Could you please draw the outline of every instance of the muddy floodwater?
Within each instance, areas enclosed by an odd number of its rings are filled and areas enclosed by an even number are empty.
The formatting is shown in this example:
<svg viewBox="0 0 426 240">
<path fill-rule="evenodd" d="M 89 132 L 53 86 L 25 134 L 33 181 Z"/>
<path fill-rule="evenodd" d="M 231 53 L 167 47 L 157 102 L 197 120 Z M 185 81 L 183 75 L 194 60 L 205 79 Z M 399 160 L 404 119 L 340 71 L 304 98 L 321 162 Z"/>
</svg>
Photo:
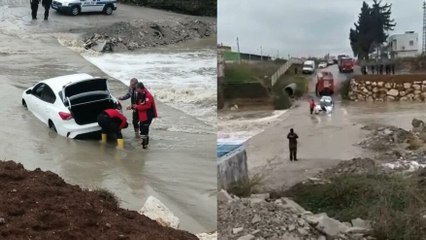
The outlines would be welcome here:
<svg viewBox="0 0 426 240">
<path fill-rule="evenodd" d="M 216 187 L 216 163 L 215 158 L 216 127 L 212 110 L 215 105 L 209 92 L 215 93 L 217 89 L 211 87 L 212 77 L 215 73 L 215 40 L 202 40 L 174 46 L 122 55 L 112 63 L 118 66 L 116 71 L 109 66 L 112 60 L 110 56 L 88 55 L 63 46 L 57 39 L 73 39 L 74 33 L 67 32 L 68 28 L 75 28 L 81 33 L 87 27 L 129 20 L 143 15 L 151 21 L 163 18 L 173 19 L 183 17 L 177 14 L 148 9 L 123 6 L 113 16 L 95 15 L 85 15 L 74 17 L 59 15 L 52 10 L 49 22 L 31 21 L 29 1 L 0 1 L 0 84 L 2 103 L 0 107 L 1 114 L 0 119 L 0 159 L 21 162 L 25 168 L 32 170 L 36 168 L 53 171 L 70 183 L 89 188 L 104 188 L 110 190 L 120 199 L 122 207 L 134 210 L 139 210 L 148 196 L 152 195 L 158 198 L 180 218 L 181 222 L 180 228 L 195 233 L 216 229 L 216 198 L 214 194 Z M 142 150 L 139 140 L 135 140 L 132 127 L 124 130 L 125 150 L 117 151 L 113 142 L 102 147 L 96 140 L 71 140 L 57 135 L 21 106 L 21 97 L 24 89 L 43 79 L 63 75 L 83 72 L 96 76 L 107 77 L 113 95 L 120 96 L 127 90 L 126 84 L 131 77 L 145 79 L 154 96 L 158 95 L 158 111 L 161 118 L 155 120 L 152 125 L 150 146 L 149 150 Z M 130 64 L 140 64 L 148 68 L 128 68 L 122 67 Z M 175 88 L 173 92 L 167 93 L 167 79 L 175 80 L 168 83 Z M 202 60 L 203 66 L 192 64 L 198 59 Z M 179 67 L 182 74 L 178 75 L 173 66 Z M 179 76 L 189 81 L 179 82 Z M 131 113 L 126 111 L 126 115 L 131 121 Z M 141 62 L 134 62 L 138 55 Z M 174 99 L 167 98 L 172 94 Z M 144 57 L 147 53 L 151 58 Z"/>
</svg>

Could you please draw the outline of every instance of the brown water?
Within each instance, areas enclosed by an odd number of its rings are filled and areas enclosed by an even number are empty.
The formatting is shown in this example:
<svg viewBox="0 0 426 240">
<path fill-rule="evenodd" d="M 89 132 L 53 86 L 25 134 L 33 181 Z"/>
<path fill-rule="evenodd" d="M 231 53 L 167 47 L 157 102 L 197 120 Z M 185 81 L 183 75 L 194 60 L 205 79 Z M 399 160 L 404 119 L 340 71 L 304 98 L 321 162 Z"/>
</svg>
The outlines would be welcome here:
<svg viewBox="0 0 426 240">
<path fill-rule="evenodd" d="M 215 149 L 216 135 L 203 131 L 196 133 L 175 132 L 153 126 L 151 133 L 150 150 L 142 151 L 139 141 L 133 139 L 133 130 L 129 129 L 124 130 L 125 147 L 124 151 L 116 151 L 114 142 L 103 147 L 96 141 L 83 141 L 66 139 L 52 132 L 29 112 L 21 106 L 21 96 L 24 89 L 43 79 L 61 75 L 84 72 L 96 76 L 107 76 L 96 67 L 86 61 L 77 53 L 60 45 L 57 40 L 57 33 L 69 27 L 82 28 L 99 24 L 104 19 L 109 22 L 129 20 L 138 16 L 146 16 L 152 20 L 163 18 L 178 18 L 183 16 L 154 10 L 134 8 L 125 6 L 113 16 L 96 15 L 80 16 L 75 18 L 59 15 L 52 11 L 49 22 L 31 21 L 28 1 L 0 1 L 0 85 L 2 100 L 0 122 L 0 158 L 20 162 L 28 169 L 39 168 L 52 171 L 58 174 L 71 184 L 77 184 L 87 188 L 105 188 L 116 194 L 121 201 L 121 206 L 134 210 L 139 210 L 148 196 L 152 195 L 158 198 L 181 219 L 181 228 L 195 233 L 216 229 L 216 197 L 212 194 L 216 188 L 216 164 Z M 180 130 L 188 126 L 205 126 L 200 120 L 162 103 L 158 103 L 158 111 L 162 114 L 161 125 L 176 125 Z M 120 81 L 112 80 L 109 84 L 114 95 L 122 95 L 127 89 Z"/>
</svg>

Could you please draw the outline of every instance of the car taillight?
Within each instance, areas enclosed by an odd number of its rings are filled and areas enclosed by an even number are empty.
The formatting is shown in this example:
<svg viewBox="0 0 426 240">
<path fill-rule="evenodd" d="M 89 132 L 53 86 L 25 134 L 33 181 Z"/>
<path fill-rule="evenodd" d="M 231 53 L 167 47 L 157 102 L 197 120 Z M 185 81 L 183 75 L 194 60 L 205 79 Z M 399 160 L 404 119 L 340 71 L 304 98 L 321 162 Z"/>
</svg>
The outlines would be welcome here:
<svg viewBox="0 0 426 240">
<path fill-rule="evenodd" d="M 59 116 L 60 116 L 62 120 L 69 120 L 73 118 L 71 114 L 69 113 L 63 112 L 59 112 Z"/>
</svg>

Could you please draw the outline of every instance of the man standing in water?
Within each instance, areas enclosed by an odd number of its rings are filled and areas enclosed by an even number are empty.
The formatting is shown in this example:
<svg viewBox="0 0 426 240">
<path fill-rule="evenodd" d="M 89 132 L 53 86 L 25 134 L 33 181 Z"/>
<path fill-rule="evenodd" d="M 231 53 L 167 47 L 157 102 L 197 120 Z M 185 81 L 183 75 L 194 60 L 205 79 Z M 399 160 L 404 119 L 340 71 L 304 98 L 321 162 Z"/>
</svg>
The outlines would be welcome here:
<svg viewBox="0 0 426 240">
<path fill-rule="evenodd" d="M 149 128 L 151 123 L 153 119 L 158 117 L 155 103 L 152 95 L 144 86 L 142 82 L 138 82 L 136 86 L 136 90 L 138 93 L 138 99 L 137 103 L 132 108 L 137 109 L 140 123 L 140 128 L 142 140 L 141 144 L 145 150 L 149 143 Z"/>
<path fill-rule="evenodd" d="M 49 12 L 52 2 L 52 0 L 42 0 L 42 5 L 45 9 L 44 20 L 48 20 Z"/>
<path fill-rule="evenodd" d="M 298 136 L 294 131 L 293 129 L 290 129 L 290 133 L 287 136 L 287 137 L 289 141 L 290 160 L 291 161 L 297 161 L 297 142 Z"/>
<path fill-rule="evenodd" d="M 35 20 L 37 19 L 37 13 L 39 4 L 39 0 L 30 0 L 31 10 L 32 19 Z"/>
<path fill-rule="evenodd" d="M 136 138 L 140 138 L 139 130 L 140 132 L 139 125 L 139 120 L 138 113 L 137 109 L 133 108 L 133 105 L 136 104 L 137 98 L 136 85 L 138 82 L 139 81 L 135 78 L 132 78 L 130 81 L 130 85 L 127 93 L 123 96 L 118 98 L 120 100 L 126 100 L 130 98 L 131 100 L 131 104 L 128 108 L 127 106 L 127 110 L 133 110 L 132 115 L 132 122 L 134 129 Z"/>
</svg>

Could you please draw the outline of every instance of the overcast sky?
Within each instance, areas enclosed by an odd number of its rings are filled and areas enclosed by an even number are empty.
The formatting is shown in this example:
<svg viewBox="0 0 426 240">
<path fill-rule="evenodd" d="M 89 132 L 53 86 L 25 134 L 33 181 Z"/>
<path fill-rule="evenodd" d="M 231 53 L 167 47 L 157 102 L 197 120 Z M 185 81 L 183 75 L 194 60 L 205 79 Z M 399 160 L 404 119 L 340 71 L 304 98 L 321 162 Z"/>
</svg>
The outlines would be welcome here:
<svg viewBox="0 0 426 240">
<path fill-rule="evenodd" d="M 265 55 L 277 56 L 278 51 L 280 57 L 295 56 L 323 56 L 328 53 L 335 55 L 342 53 L 352 55 L 349 38 L 349 30 L 357 20 L 362 4 L 362 0 L 268 0 L 264 1 L 254 0 L 218 0 L 218 43 L 231 46 L 233 50 L 237 49 L 236 37 L 239 38 L 240 51 L 243 52 L 260 54 L 260 46 Z M 392 33 L 403 33 L 410 30 L 419 33 L 419 49 L 422 43 L 423 1 L 419 0 L 383 0 L 383 3 L 392 3 L 392 16 L 395 20 L 397 25 Z M 370 6 L 371 1 L 366 1 Z"/>
</svg>

